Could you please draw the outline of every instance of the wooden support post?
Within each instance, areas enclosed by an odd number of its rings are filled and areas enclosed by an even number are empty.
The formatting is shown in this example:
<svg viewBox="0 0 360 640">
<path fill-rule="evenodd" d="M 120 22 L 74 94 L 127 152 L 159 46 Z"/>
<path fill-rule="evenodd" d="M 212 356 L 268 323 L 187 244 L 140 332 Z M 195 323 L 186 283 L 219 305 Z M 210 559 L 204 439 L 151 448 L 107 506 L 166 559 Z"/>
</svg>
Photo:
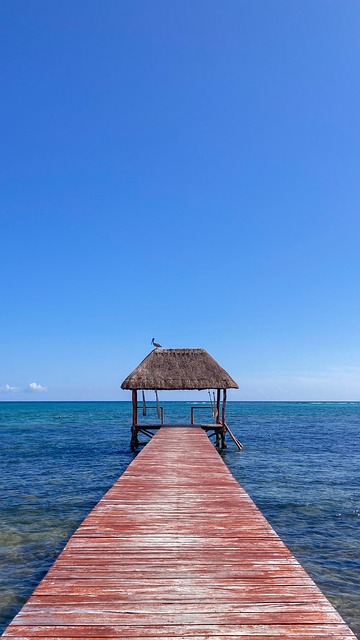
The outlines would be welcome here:
<svg viewBox="0 0 360 640">
<path fill-rule="evenodd" d="M 131 440 L 130 445 L 132 450 L 135 450 L 138 445 L 138 429 L 137 425 L 138 421 L 138 413 L 137 394 L 137 390 L 132 390 L 132 417 Z"/>
<path fill-rule="evenodd" d="M 219 425 L 220 423 L 220 389 L 217 389 L 217 393 L 216 410 L 216 421 Z"/>
<path fill-rule="evenodd" d="M 226 389 L 223 389 L 223 394 L 222 413 L 222 422 L 221 420 L 223 427 L 226 423 L 226 407 L 227 393 Z"/>
<path fill-rule="evenodd" d="M 220 389 L 217 389 L 216 409 L 216 423 L 219 424 L 221 423 L 220 418 L 220 412 L 221 402 L 220 393 L 221 393 Z M 219 431 L 216 431 L 216 446 L 220 446 L 220 436 Z"/>
<path fill-rule="evenodd" d="M 136 426 L 138 422 L 138 413 L 137 394 L 137 390 L 132 390 L 132 426 Z"/>
<path fill-rule="evenodd" d="M 227 447 L 225 440 L 226 426 L 226 403 L 227 393 L 226 389 L 223 389 L 223 393 L 222 412 L 222 428 L 221 441 L 221 445 L 222 449 Z"/>
</svg>

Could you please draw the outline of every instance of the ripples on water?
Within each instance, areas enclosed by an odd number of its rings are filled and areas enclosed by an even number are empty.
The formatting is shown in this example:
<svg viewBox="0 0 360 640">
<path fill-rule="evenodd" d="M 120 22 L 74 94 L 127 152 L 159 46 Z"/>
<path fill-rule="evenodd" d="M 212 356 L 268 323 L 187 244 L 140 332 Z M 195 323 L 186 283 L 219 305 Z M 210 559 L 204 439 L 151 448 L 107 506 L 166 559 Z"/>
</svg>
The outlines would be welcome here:
<svg viewBox="0 0 360 640">
<path fill-rule="evenodd" d="M 246 447 L 240 455 L 231 443 L 223 456 L 233 474 L 249 493 L 285 542 L 356 633 L 360 633 L 360 455 L 358 448 L 360 421 L 360 403 L 228 403 L 228 423 Z M 71 534 L 134 457 L 129 449 L 130 403 L 70 403 L 0 403 L 1 462 L 0 555 L 0 632 L 5 627 L 29 596 L 63 547 Z M 169 403 L 164 403 L 167 420 L 182 421 L 189 419 L 190 403 Z"/>
</svg>

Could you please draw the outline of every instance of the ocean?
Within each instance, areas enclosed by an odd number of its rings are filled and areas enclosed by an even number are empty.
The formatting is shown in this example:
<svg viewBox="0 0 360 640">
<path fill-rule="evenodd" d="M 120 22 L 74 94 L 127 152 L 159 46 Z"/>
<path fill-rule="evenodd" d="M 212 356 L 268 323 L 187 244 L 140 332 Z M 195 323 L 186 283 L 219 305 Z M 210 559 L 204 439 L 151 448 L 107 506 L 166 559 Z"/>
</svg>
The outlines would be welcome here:
<svg viewBox="0 0 360 640">
<path fill-rule="evenodd" d="M 356 634 L 360 636 L 360 403 L 306 403 L 228 402 L 227 423 L 245 447 L 240 454 L 231 441 L 221 455 L 235 477 L 248 492 L 274 528 Z M 0 462 L 1 499 L 0 538 L 0 633 L 4 629 L 26 600 L 51 565 L 69 537 L 135 456 L 129 449 L 131 406 L 129 402 L 2 402 L 0 406 L 1 455 Z M 167 422 L 189 422 L 190 405 L 202 403 L 163 402 Z M 204 410 L 203 420 L 209 419 Z"/>
</svg>

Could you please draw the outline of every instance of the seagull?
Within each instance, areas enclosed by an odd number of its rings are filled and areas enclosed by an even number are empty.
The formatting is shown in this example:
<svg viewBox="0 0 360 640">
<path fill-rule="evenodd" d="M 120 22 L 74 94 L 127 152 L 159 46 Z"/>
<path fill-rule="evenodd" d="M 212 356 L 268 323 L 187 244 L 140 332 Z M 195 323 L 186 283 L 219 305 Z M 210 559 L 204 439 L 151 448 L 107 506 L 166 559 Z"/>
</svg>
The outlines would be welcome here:
<svg viewBox="0 0 360 640">
<path fill-rule="evenodd" d="M 153 337 L 151 343 L 155 348 L 162 348 L 162 346 L 158 343 L 155 342 Z"/>
</svg>

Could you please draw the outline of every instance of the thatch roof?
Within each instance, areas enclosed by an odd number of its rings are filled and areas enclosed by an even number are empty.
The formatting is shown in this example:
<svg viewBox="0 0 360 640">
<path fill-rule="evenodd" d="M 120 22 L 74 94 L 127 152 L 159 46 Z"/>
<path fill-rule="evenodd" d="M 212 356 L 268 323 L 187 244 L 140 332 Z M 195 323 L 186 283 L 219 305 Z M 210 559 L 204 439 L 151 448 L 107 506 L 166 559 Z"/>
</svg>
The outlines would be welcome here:
<svg viewBox="0 0 360 640">
<path fill-rule="evenodd" d="M 237 384 L 223 368 L 203 349 L 165 349 L 159 348 L 153 350 L 124 381 L 121 386 L 122 389 L 169 390 L 189 390 L 238 388 Z"/>
</svg>

